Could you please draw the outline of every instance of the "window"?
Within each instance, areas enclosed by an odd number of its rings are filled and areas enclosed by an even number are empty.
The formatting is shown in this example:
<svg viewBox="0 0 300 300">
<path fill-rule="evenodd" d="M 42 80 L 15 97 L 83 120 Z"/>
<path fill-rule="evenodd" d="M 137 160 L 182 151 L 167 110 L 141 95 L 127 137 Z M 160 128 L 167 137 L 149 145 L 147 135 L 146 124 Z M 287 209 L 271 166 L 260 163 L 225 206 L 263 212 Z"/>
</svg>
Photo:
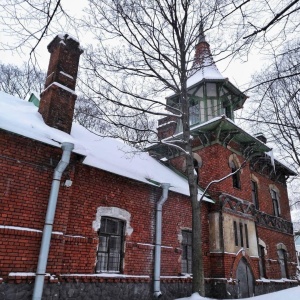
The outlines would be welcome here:
<svg viewBox="0 0 300 300">
<path fill-rule="evenodd" d="M 266 274 L 265 261 L 265 247 L 261 246 L 263 245 L 258 245 L 259 259 L 259 263 L 260 277 L 262 277 L 266 278 Z"/>
<path fill-rule="evenodd" d="M 243 224 L 241 223 L 239 224 L 240 230 L 240 237 L 241 247 L 245 246 L 244 245 L 243 232 Z"/>
<path fill-rule="evenodd" d="M 233 222 L 234 230 L 234 235 L 235 241 L 235 245 L 238 246 L 238 238 L 237 225 L 236 221 Z"/>
<path fill-rule="evenodd" d="M 282 278 L 287 278 L 287 254 L 285 250 L 284 249 L 280 249 L 276 252 L 278 252 L 279 261 L 281 273 Z"/>
<path fill-rule="evenodd" d="M 189 114 L 189 125 L 193 125 L 194 124 L 199 123 L 199 105 L 198 101 L 192 98 L 190 99 Z"/>
<path fill-rule="evenodd" d="M 192 273 L 192 233 L 193 232 L 184 230 L 183 232 L 182 230 L 182 260 L 181 258 L 182 273 Z"/>
<path fill-rule="evenodd" d="M 253 204 L 254 202 L 255 207 L 258 211 L 259 208 L 258 197 L 258 189 L 257 182 L 252 180 L 251 181 L 251 186 L 252 200 Z"/>
<path fill-rule="evenodd" d="M 246 248 L 249 248 L 249 243 L 248 228 L 247 224 L 239 223 L 239 231 L 238 229 L 237 222 L 235 221 L 233 221 L 233 227 L 235 246 L 245 247 L 244 246 L 245 243 Z"/>
<path fill-rule="evenodd" d="M 229 166 L 231 169 L 231 173 L 235 173 L 231 175 L 233 184 L 233 187 L 236 188 L 240 189 L 241 187 L 240 177 L 241 171 L 239 168 L 240 168 L 240 163 L 238 158 L 236 154 L 235 155 L 234 153 L 229 156 Z"/>
<path fill-rule="evenodd" d="M 241 189 L 239 188 L 241 188 L 240 179 L 240 171 L 237 171 L 236 173 L 232 175 L 233 185 L 233 187 Z M 235 172 L 238 168 L 235 162 L 232 161 L 231 169 L 232 173 Z"/>
<path fill-rule="evenodd" d="M 272 200 L 273 206 L 273 211 L 274 215 L 278 217 L 279 216 L 280 216 L 279 206 L 279 202 L 278 193 L 274 190 L 272 188 L 271 193 Z"/>
<path fill-rule="evenodd" d="M 106 217 L 101 217 L 101 225 L 99 231 L 99 244 L 97 254 L 96 273 L 105 272 L 120 272 L 121 270 L 122 257 L 123 251 L 122 252 L 123 246 L 124 222 L 120 220 Z"/>
<path fill-rule="evenodd" d="M 199 185 L 199 168 L 203 167 L 202 166 L 202 159 L 197 153 L 193 153 L 193 162 L 195 171 L 197 174 L 197 182 Z"/>
</svg>

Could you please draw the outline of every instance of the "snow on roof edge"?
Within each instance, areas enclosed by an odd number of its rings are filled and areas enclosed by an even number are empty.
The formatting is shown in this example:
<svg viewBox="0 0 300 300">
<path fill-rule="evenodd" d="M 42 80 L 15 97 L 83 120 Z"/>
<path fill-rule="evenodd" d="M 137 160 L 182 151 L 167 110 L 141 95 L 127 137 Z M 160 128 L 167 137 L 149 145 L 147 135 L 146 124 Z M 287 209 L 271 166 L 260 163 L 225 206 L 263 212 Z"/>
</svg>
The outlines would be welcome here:
<svg viewBox="0 0 300 300">
<path fill-rule="evenodd" d="M 68 134 L 45 124 L 43 118 L 38 112 L 38 108 L 31 103 L 0 91 L 0 111 L 2 112 L 0 116 L 0 129 L 16 134 L 56 147 L 60 147 L 63 142 L 73 143 L 75 147 L 73 151 L 74 153 L 85 156 L 83 164 L 92 166 L 124 177 L 133 179 L 151 186 L 151 183 L 145 178 L 152 178 L 161 183 L 165 182 L 171 184 L 170 190 L 177 193 L 189 196 L 189 190 L 187 180 L 183 178 L 144 152 L 141 159 L 138 156 L 134 158 L 134 164 L 130 161 L 126 160 L 119 147 L 125 147 L 125 145 L 115 140 L 107 138 L 101 140 L 96 136 L 78 124 L 73 123 L 71 134 Z M 204 201 L 214 202 L 205 196 Z"/>
</svg>

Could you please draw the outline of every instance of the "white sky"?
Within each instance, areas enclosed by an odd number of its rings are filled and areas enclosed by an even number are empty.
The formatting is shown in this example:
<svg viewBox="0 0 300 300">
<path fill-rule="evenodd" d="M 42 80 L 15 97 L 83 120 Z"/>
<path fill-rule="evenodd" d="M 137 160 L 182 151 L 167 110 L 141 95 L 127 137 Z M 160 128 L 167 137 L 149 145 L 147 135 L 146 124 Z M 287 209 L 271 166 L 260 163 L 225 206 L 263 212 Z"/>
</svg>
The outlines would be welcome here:
<svg viewBox="0 0 300 300">
<path fill-rule="evenodd" d="M 217 66 L 224 77 L 228 77 L 231 82 L 236 85 L 241 89 L 246 88 L 251 79 L 251 74 L 261 68 L 261 62 L 258 56 L 251 55 L 247 62 L 242 62 L 238 60 L 233 61 L 228 65 L 229 60 L 222 61 L 217 63 Z M 41 41 L 37 49 L 36 54 L 37 59 L 40 66 L 45 72 L 48 67 L 49 58 L 50 56 L 47 49 L 47 45 L 51 42 L 52 38 L 48 38 Z M 20 65 L 28 59 L 28 53 L 21 53 L 17 51 L 12 52 L 8 51 L 1 51 L 0 61 L 3 63 L 8 63 Z M 75 17 L 79 17 L 85 5 L 86 0 L 75 1 L 71 0 L 62 0 L 62 4 L 67 13 L 71 16 Z M 86 33 L 85 38 L 79 40 L 83 49 L 90 41 L 88 38 L 88 33 Z M 11 36 L 5 36 L 3 32 L 0 31 L 0 36 L 1 40 L 13 39 Z M 77 35 L 73 32 L 66 31 L 71 35 L 75 36 Z"/>
</svg>

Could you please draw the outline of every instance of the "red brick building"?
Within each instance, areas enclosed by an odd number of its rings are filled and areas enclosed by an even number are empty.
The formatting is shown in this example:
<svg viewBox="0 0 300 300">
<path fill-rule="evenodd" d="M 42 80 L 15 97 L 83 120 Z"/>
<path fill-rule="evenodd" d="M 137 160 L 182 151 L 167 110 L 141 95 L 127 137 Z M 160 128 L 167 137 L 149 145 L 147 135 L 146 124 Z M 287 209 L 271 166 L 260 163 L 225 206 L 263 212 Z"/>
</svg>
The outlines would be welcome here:
<svg viewBox="0 0 300 300">
<path fill-rule="evenodd" d="M 163 163 L 146 154 L 131 156 L 129 147 L 110 139 L 101 139 L 72 121 L 76 97 L 75 88 L 79 59 L 82 52 L 78 42 L 67 35 L 56 36 L 48 47 L 51 55 L 45 87 L 38 111 L 34 105 L 0 92 L 0 281 L 0 295 L 17 299 L 31 299 L 37 281 L 43 282 L 43 299 L 151 299 L 161 293 L 164 300 L 191 294 L 191 209 L 187 182 L 184 177 L 185 159 L 175 150 L 162 145 L 149 148 L 150 153 L 162 159 Z M 269 292 L 295 285 L 296 257 L 286 184 L 287 177 L 295 173 L 266 153 L 271 150 L 264 142 L 246 133 L 233 123 L 233 111 L 241 107 L 247 97 L 220 74 L 213 62 L 207 42 L 202 36 L 196 48 L 195 71 L 187 82 L 191 96 L 190 121 L 194 144 L 195 169 L 198 173 L 200 187 L 204 188 L 213 180 L 220 179 L 243 165 L 242 169 L 222 182 L 212 185 L 209 190 L 210 197 L 204 197 L 202 214 L 204 262 L 207 295 L 222 298 L 238 298 Z M 170 117 L 159 121 L 158 133 L 161 139 L 171 139 L 181 137 L 180 123 Z M 178 98 L 175 94 L 166 100 L 171 107 L 178 105 Z M 161 227 L 156 218 L 162 209 Z M 161 228 L 161 242 L 155 238 L 160 235 L 157 228 Z M 48 256 L 47 240 L 51 237 Z"/>
</svg>

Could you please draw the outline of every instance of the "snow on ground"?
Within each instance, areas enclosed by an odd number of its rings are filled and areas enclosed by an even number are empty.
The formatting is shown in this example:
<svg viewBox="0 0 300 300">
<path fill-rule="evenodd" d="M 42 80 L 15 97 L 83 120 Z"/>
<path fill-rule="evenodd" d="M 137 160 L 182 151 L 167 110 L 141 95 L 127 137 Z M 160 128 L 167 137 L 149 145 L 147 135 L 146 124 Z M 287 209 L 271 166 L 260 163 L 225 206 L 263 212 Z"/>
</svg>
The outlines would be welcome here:
<svg viewBox="0 0 300 300">
<path fill-rule="evenodd" d="M 289 300 L 299 300 L 300 298 L 300 286 L 292 288 L 291 288 L 276 292 L 250 298 L 243 298 L 244 300 L 248 299 L 257 300 L 284 300 L 282 299 Z M 178 300 L 212 300 L 212 298 L 209 298 L 201 297 L 197 292 L 190 297 L 177 299 Z"/>
</svg>

